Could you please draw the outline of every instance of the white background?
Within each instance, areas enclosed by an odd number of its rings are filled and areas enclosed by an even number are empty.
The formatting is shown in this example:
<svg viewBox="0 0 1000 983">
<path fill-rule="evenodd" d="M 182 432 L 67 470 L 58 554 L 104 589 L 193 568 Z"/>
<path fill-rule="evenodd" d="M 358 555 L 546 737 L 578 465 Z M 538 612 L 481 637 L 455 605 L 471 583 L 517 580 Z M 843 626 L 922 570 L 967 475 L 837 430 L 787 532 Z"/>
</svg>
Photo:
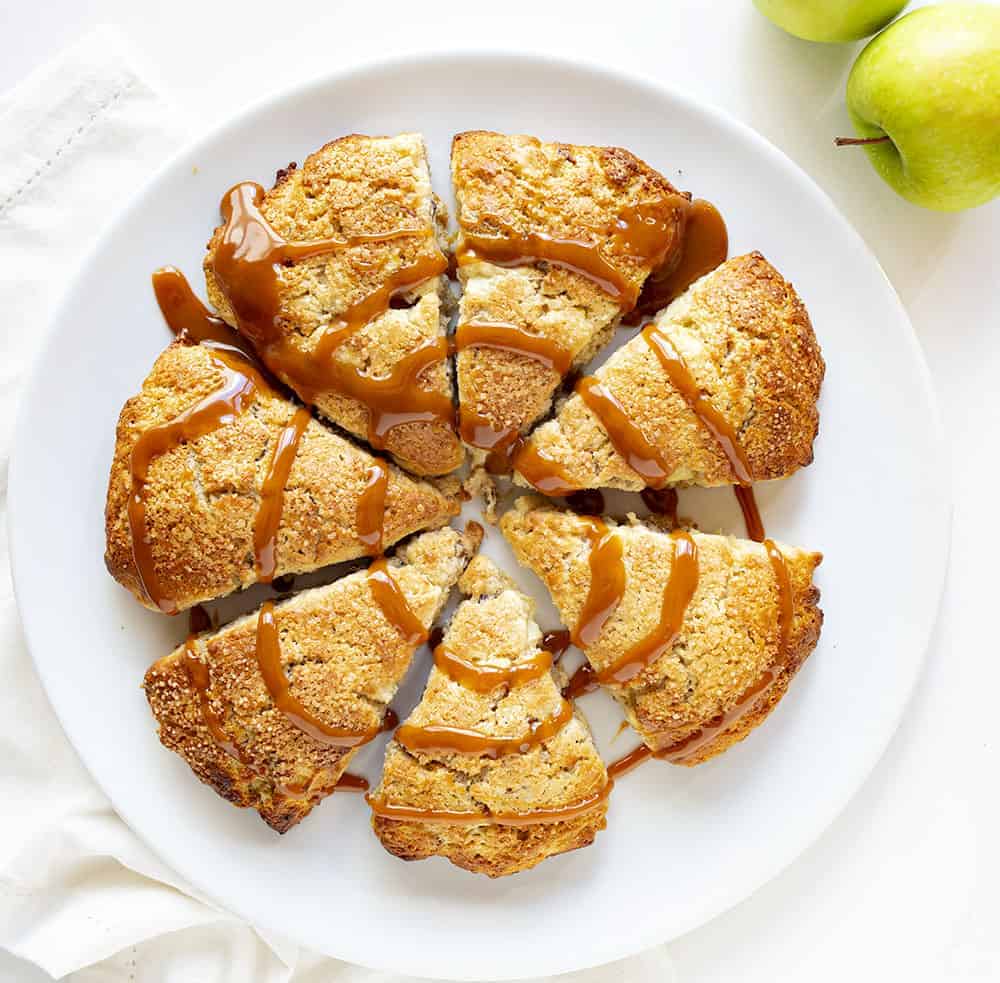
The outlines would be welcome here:
<svg viewBox="0 0 1000 983">
<path fill-rule="evenodd" d="M 629 4 L 506 0 L 490 4 L 362 2 L 172 0 L 168 4 L 137 0 L 0 0 L 0 92 L 99 22 L 115 22 L 134 42 L 139 69 L 188 115 L 192 134 L 221 121 L 248 102 L 294 82 L 385 54 L 487 45 L 584 57 L 652 76 L 730 111 L 779 146 L 822 185 L 870 244 L 907 306 L 930 363 L 951 445 L 950 474 L 927 474 L 927 481 L 951 482 L 955 502 L 954 539 L 947 590 L 924 676 L 897 737 L 861 792 L 827 834 L 779 878 L 731 912 L 671 946 L 680 981 L 867 980 L 883 976 L 916 981 L 979 980 L 1000 978 L 1000 764 L 993 721 L 1000 676 L 993 555 L 1000 546 L 993 510 L 1000 481 L 1000 411 L 996 399 L 1000 357 L 1000 202 L 954 217 L 922 211 L 902 201 L 876 177 L 860 151 L 832 147 L 832 136 L 851 132 L 842 96 L 845 78 L 860 45 L 817 46 L 789 38 L 761 19 L 748 0 L 633 0 Z M 867 562 L 883 565 L 887 586 L 893 575 L 893 557 L 879 555 L 878 532 L 892 515 L 858 514 L 852 533 Z M 34 982 L 38 971 L 2 960 L 0 977 Z M 844 482 L 853 480 L 848 460 L 841 462 Z M 872 420 L 871 440 L 879 440 L 878 420 Z M 844 706 L 844 727 L 851 727 L 850 706 Z"/>
</svg>

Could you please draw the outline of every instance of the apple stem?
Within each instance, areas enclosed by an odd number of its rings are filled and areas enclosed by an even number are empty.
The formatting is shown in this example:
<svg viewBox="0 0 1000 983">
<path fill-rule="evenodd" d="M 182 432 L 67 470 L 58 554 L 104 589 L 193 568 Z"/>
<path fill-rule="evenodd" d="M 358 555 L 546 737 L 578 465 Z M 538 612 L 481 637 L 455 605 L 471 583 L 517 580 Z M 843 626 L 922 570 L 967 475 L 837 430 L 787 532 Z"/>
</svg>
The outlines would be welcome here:
<svg viewBox="0 0 1000 983">
<path fill-rule="evenodd" d="M 884 135 L 880 137 L 867 138 L 835 137 L 834 142 L 835 146 L 840 147 L 844 146 L 867 145 L 879 144 L 890 140 L 889 135 Z"/>
</svg>

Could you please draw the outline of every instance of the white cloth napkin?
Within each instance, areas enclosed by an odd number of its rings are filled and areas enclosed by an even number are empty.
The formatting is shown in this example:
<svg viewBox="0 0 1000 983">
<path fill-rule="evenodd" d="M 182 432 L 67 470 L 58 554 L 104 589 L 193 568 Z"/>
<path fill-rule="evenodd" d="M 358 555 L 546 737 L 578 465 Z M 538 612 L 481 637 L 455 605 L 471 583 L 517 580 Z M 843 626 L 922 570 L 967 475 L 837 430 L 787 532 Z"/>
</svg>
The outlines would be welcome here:
<svg viewBox="0 0 1000 983">
<path fill-rule="evenodd" d="M 130 831 L 80 764 L 62 732 L 41 689 L 22 638 L 7 565 L 6 479 L 10 437 L 21 382 L 64 285 L 102 225 L 179 144 L 184 129 L 174 110 L 137 75 L 118 33 L 103 27 L 0 98 L 0 298 L 2 345 L 0 356 L 0 646 L 0 946 L 56 976 L 87 983 L 127 980 L 139 983 L 373 983 L 391 978 L 321 957 L 246 924 L 198 897 Z M 666 951 L 661 949 L 613 965 L 563 978 L 569 983 L 668 983 L 675 977 Z"/>
</svg>

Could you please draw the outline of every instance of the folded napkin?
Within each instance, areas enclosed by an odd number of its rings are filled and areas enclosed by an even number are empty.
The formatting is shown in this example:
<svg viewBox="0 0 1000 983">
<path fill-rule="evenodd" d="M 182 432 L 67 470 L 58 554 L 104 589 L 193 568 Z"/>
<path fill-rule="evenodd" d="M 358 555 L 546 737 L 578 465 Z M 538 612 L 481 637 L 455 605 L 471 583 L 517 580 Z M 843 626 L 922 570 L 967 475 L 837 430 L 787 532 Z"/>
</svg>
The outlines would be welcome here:
<svg viewBox="0 0 1000 983">
<path fill-rule="evenodd" d="M 88 983 L 126 979 L 139 983 L 374 983 L 392 978 L 310 953 L 283 939 L 250 926 L 199 897 L 122 822 L 81 765 L 62 732 L 41 689 L 22 639 L 7 562 L 6 481 L 10 439 L 20 384 L 63 288 L 102 224 L 179 143 L 185 129 L 168 103 L 145 83 L 130 63 L 122 37 L 105 27 L 93 33 L 0 99 L 0 307 L 4 312 L 0 358 L 0 662 L 0 870 L 0 947 L 54 975 Z M 668 955 L 661 949 L 616 964 L 561 978 L 574 983 L 668 983 L 674 976 Z"/>
</svg>

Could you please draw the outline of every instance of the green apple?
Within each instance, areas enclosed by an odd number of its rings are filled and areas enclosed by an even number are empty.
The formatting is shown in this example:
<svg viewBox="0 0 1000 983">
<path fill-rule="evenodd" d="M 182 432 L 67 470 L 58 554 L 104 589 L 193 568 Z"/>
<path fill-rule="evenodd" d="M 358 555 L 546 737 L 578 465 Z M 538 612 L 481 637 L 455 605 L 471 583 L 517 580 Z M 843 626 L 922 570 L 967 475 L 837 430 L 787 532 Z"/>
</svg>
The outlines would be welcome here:
<svg viewBox="0 0 1000 983">
<path fill-rule="evenodd" d="M 847 84 L 847 104 L 856 129 L 877 172 L 903 197 L 924 207 L 948 212 L 978 206 L 1000 194 L 1000 7 L 985 3 L 948 3 L 920 8 L 897 21 L 865 47 L 853 66 Z"/>
<path fill-rule="evenodd" d="M 908 0 L 753 0 L 758 9 L 775 24 L 794 36 L 810 41 L 827 42 L 841 42 L 857 40 L 871 35 L 886 25 L 905 7 Z"/>
</svg>

